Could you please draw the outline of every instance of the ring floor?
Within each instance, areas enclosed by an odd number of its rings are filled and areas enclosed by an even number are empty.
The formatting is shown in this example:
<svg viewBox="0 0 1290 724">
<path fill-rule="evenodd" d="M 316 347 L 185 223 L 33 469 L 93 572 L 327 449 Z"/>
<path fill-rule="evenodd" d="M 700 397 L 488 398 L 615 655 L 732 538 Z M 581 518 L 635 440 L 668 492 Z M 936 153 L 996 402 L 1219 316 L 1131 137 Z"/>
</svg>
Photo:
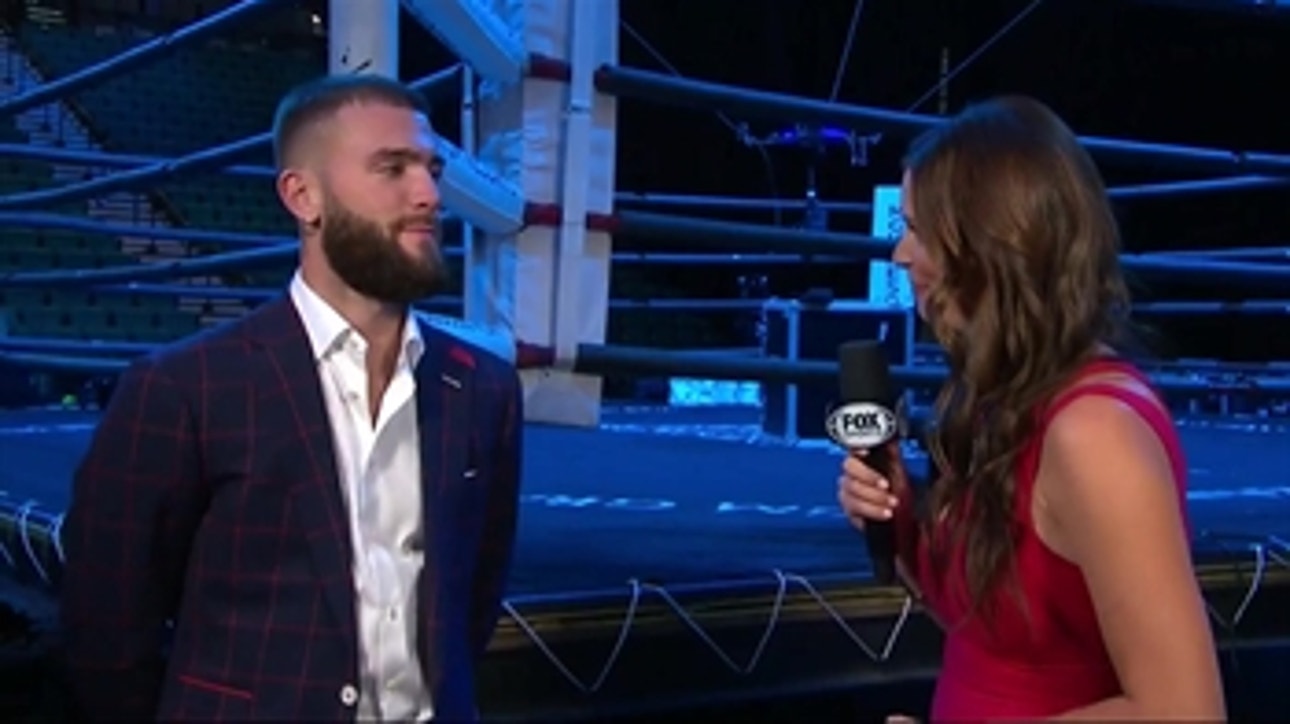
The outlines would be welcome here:
<svg viewBox="0 0 1290 724">
<path fill-rule="evenodd" d="M 863 539 L 850 529 L 835 505 L 838 452 L 819 443 L 784 444 L 761 435 L 758 410 L 751 408 L 679 408 L 607 406 L 599 429 L 577 429 L 529 423 L 526 429 L 523 494 L 516 558 L 509 594 L 513 601 L 577 598 L 585 593 L 621 590 L 633 579 L 670 586 L 773 579 L 775 570 L 805 576 L 868 575 Z M 1190 465 L 1189 507 L 1199 551 L 1213 538 L 1272 537 L 1273 547 L 1286 546 L 1290 531 L 1290 422 L 1182 419 L 1179 423 Z M 61 511 L 68 505 L 72 471 L 90 441 L 96 414 L 69 410 L 0 411 L 0 494 L 14 502 L 33 500 L 46 510 Z"/>
</svg>

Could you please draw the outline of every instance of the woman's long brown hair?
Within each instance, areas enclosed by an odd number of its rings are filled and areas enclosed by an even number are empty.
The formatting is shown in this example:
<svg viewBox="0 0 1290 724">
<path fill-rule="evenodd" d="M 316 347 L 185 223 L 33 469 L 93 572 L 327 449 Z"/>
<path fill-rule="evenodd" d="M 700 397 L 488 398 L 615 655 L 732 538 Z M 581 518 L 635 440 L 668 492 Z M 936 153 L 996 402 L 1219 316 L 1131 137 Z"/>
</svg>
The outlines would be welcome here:
<svg viewBox="0 0 1290 724">
<path fill-rule="evenodd" d="M 1005 97 L 974 106 L 916 140 L 905 162 L 910 177 L 913 224 L 943 276 L 928 293 L 928 320 L 949 359 L 950 375 L 937 400 L 937 423 L 928 445 L 942 476 L 929 495 L 928 534 L 933 542 L 933 563 L 945 572 L 947 545 L 964 545 L 967 591 L 977 607 L 993 604 L 992 594 L 1014 571 L 1017 535 L 1014 474 L 1021 451 L 1036 431 L 1036 413 L 1103 344 L 1115 348 L 1126 338 L 1129 295 L 1119 267 L 1119 234 L 1099 171 L 1065 124 L 1042 104 L 1025 97 Z"/>
</svg>

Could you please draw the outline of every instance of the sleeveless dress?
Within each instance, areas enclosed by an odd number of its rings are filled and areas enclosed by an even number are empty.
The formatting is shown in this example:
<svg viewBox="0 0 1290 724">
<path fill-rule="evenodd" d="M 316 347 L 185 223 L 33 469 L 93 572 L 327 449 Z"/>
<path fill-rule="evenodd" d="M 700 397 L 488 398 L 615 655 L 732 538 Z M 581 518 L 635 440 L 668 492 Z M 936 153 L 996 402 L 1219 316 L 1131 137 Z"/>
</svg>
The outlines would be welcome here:
<svg viewBox="0 0 1290 724">
<path fill-rule="evenodd" d="M 1016 586 L 1027 604 L 1024 615 L 1016 595 L 1010 589 L 1001 594 L 988 622 L 978 614 L 968 616 L 970 606 L 962 573 L 962 550 L 949 550 L 949 575 L 936 579 L 931 574 L 930 553 L 912 513 L 906 512 L 896 526 L 903 560 L 915 562 L 912 573 L 924 595 L 924 603 L 946 628 L 943 661 L 930 716 L 933 722 L 965 722 L 1008 719 L 1035 719 L 1056 715 L 1121 694 L 1118 679 L 1102 640 L 1091 597 L 1078 567 L 1056 554 L 1039 538 L 1033 522 L 1031 502 L 1044 432 L 1052 418 L 1072 401 L 1093 395 L 1115 398 L 1137 412 L 1157 434 L 1167 452 L 1178 487 L 1177 500 L 1186 522 L 1185 493 L 1187 468 L 1180 441 L 1169 414 L 1147 396 L 1110 381 L 1083 381 L 1088 377 L 1110 373 L 1124 373 L 1150 386 L 1145 376 L 1129 363 L 1114 359 L 1100 359 L 1086 365 L 1069 387 L 1044 408 L 1035 437 L 1018 458 L 1015 517 L 1020 533 L 1016 551 Z"/>
</svg>

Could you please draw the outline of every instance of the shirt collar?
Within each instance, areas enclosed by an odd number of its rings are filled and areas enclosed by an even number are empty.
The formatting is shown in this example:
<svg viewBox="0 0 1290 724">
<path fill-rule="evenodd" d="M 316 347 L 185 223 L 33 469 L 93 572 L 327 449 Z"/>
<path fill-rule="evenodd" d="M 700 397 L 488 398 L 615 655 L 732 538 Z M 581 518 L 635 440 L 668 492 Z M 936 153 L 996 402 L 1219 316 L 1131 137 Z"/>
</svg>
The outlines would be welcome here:
<svg viewBox="0 0 1290 724">
<path fill-rule="evenodd" d="M 306 283 L 298 270 L 290 283 L 289 294 L 300 315 L 316 361 L 320 361 L 353 337 L 365 346 L 365 342 L 349 322 Z M 423 353 L 425 345 L 419 323 L 410 307 L 403 325 L 402 354 L 406 357 L 409 367 L 416 367 Z"/>
</svg>

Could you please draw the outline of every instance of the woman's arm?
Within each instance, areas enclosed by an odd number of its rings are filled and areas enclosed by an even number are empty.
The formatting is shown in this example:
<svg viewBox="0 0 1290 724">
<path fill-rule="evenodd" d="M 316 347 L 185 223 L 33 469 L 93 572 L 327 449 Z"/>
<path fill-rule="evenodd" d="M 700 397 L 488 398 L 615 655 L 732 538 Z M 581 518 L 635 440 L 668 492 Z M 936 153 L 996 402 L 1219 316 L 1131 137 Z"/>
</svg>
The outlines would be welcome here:
<svg viewBox="0 0 1290 724">
<path fill-rule="evenodd" d="M 1104 641 L 1119 678 L 1122 695 L 1061 716 L 1067 720 L 1146 718 L 1158 720 L 1222 721 L 1225 715 L 1222 685 L 1212 631 L 1195 575 L 1172 467 L 1158 436 L 1138 413 L 1122 402 L 1103 396 L 1090 396 L 1073 402 L 1052 421 L 1047 434 L 1037 486 L 1046 519 L 1055 521 L 1049 543 L 1081 568 L 1095 607 Z"/>
</svg>

